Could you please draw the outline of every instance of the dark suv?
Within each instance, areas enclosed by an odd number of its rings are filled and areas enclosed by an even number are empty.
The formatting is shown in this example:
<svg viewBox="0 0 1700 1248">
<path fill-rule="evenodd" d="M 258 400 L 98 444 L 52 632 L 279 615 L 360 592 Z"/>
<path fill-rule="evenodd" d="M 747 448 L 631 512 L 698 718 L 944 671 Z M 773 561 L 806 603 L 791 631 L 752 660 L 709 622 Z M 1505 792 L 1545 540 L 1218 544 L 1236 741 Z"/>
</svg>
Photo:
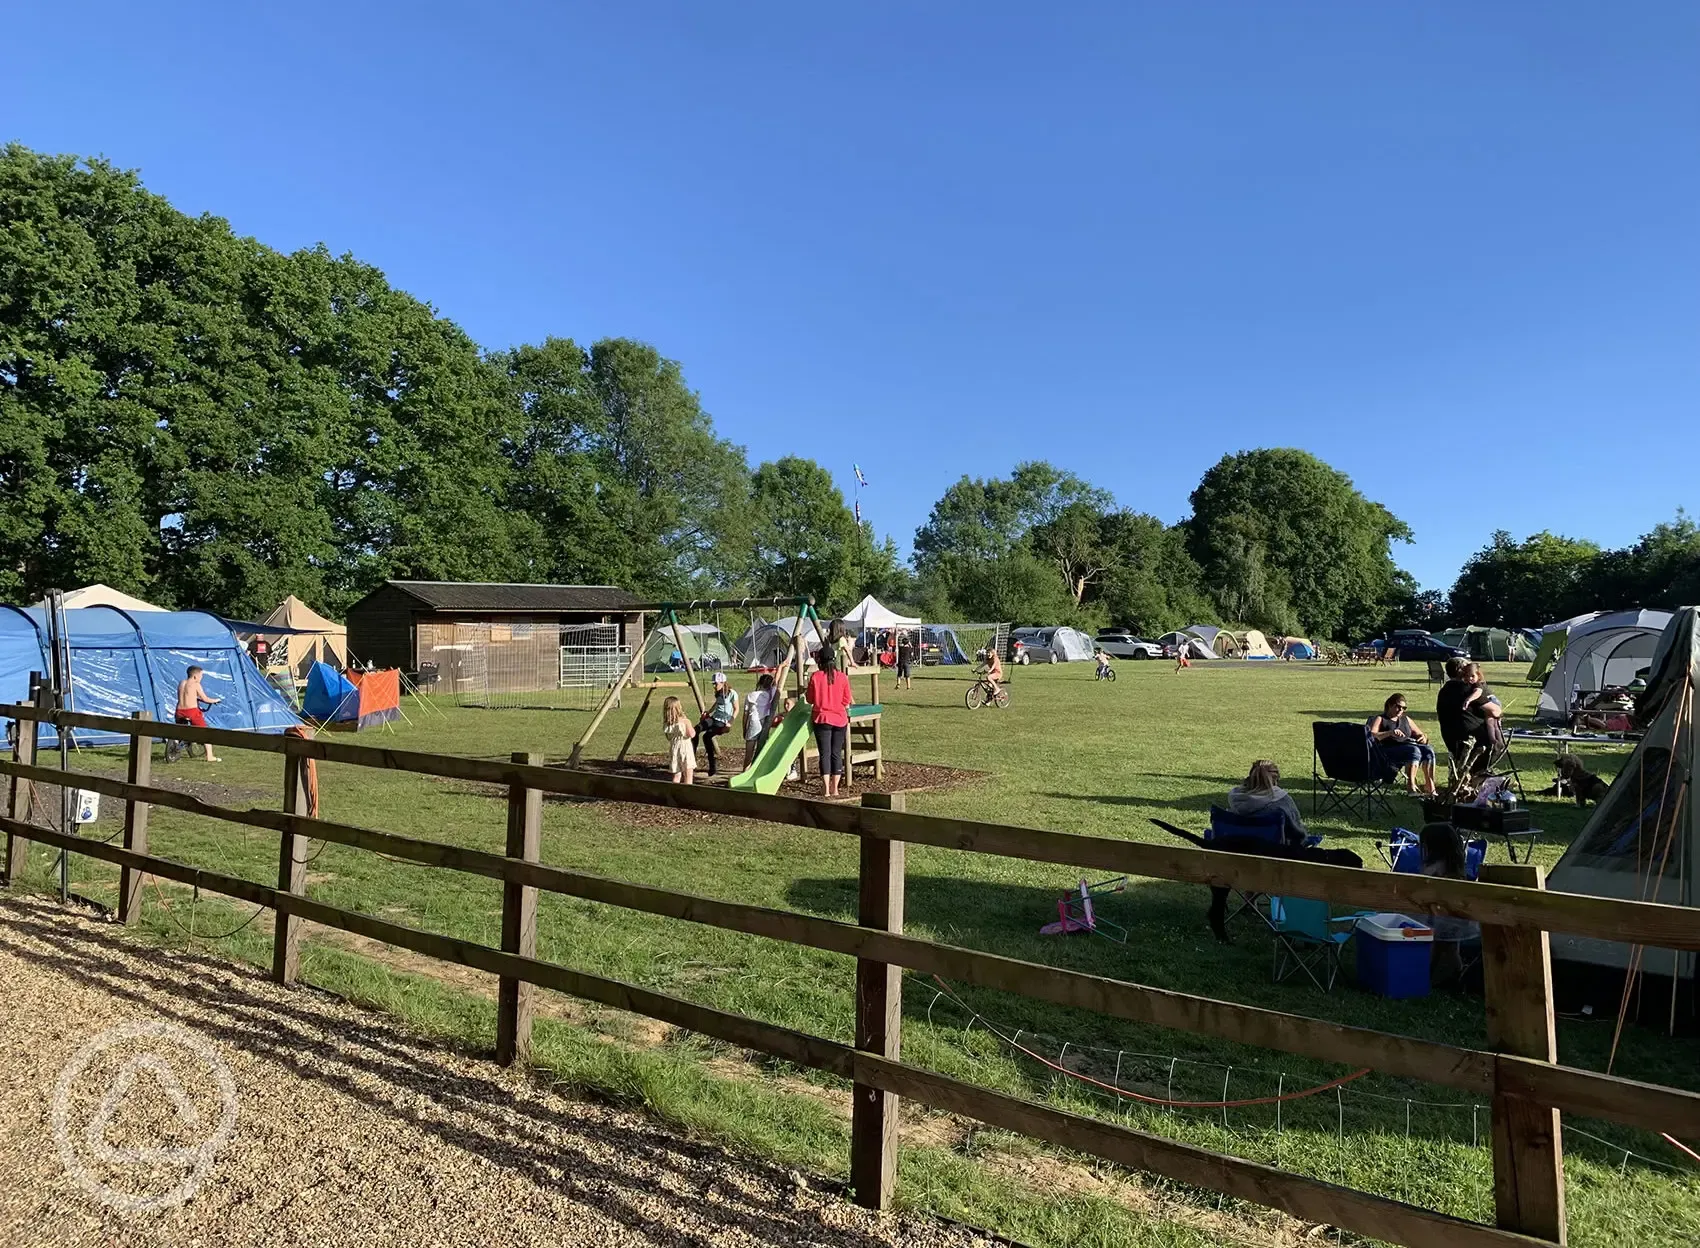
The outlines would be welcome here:
<svg viewBox="0 0 1700 1248">
<path fill-rule="evenodd" d="M 1470 658 L 1468 651 L 1462 648 L 1447 645 L 1425 631 L 1396 631 L 1384 642 L 1369 643 L 1380 649 L 1390 646 L 1397 650 L 1399 659 L 1403 661 L 1443 661 L 1455 658 Z"/>
</svg>

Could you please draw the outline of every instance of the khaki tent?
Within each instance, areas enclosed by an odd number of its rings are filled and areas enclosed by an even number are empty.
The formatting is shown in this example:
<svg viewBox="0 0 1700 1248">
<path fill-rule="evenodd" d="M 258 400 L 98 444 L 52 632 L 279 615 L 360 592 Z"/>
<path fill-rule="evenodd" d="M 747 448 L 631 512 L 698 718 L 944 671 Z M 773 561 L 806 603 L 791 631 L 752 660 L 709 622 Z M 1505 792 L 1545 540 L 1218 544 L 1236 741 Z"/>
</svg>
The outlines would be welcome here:
<svg viewBox="0 0 1700 1248">
<path fill-rule="evenodd" d="M 314 662 L 327 662 L 341 671 L 348 667 L 347 634 L 345 626 L 321 616 L 292 594 L 260 622 L 264 624 L 298 631 L 272 637 L 271 663 L 288 667 L 298 681 L 305 682 Z"/>
<path fill-rule="evenodd" d="M 1269 644 L 1265 636 L 1259 630 L 1253 629 L 1247 631 L 1244 635 L 1243 648 L 1243 657 L 1249 660 L 1259 659 L 1266 660 L 1276 658 L 1275 652 Z"/>
<path fill-rule="evenodd" d="M 91 585 L 68 591 L 64 595 L 63 604 L 66 610 L 105 606 L 131 612 L 159 612 L 165 609 L 101 583 Z M 46 606 L 45 599 L 41 606 Z"/>
</svg>

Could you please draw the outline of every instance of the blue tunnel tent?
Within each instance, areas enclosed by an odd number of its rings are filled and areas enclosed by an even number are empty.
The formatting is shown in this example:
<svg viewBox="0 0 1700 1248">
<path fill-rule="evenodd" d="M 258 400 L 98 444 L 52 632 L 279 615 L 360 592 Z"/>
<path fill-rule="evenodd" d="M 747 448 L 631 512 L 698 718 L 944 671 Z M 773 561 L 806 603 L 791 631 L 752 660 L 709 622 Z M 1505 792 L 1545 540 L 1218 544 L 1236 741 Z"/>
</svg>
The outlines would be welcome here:
<svg viewBox="0 0 1700 1248">
<path fill-rule="evenodd" d="M 215 728 L 280 733 L 301 723 L 291 708 L 263 677 L 227 626 L 203 612 L 133 612 L 102 606 L 64 612 L 69 641 L 71 686 L 67 696 L 68 709 L 90 714 L 126 717 L 137 711 L 147 711 L 155 718 L 169 723 L 175 708 L 176 687 L 192 664 L 203 667 L 206 692 L 222 700 L 205 711 L 207 724 Z M 47 615 L 41 608 L 0 607 L 0 703 L 27 702 L 29 674 L 51 670 Z M 123 744 L 128 738 L 115 734 L 75 728 L 71 742 L 80 746 Z M 51 726 L 41 729 L 41 745 L 57 745 L 57 736 Z"/>
</svg>

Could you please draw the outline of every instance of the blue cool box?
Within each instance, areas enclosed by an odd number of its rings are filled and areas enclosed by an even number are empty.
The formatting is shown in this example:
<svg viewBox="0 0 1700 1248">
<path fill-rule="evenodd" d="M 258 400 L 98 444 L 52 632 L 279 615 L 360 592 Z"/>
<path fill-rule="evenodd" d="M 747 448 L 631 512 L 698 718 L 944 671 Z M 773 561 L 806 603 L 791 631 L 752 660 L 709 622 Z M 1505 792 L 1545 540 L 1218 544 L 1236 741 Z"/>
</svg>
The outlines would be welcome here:
<svg viewBox="0 0 1700 1248">
<path fill-rule="evenodd" d="M 1395 914 L 1372 914 L 1360 918 L 1354 928 L 1354 939 L 1357 981 L 1364 990 L 1389 998 L 1400 999 L 1425 996 L 1429 993 L 1433 930 L 1406 916 Z"/>
</svg>

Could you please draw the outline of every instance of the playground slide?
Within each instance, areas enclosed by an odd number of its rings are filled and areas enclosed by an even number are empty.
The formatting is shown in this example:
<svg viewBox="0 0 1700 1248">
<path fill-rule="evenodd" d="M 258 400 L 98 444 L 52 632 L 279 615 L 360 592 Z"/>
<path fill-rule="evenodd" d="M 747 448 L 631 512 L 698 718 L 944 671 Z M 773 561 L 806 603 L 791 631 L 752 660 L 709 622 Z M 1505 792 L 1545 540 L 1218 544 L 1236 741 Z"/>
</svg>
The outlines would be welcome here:
<svg viewBox="0 0 1700 1248">
<path fill-rule="evenodd" d="M 792 764 L 807 746 L 811 733 L 811 707 L 806 703 L 799 703 L 773 732 L 751 768 L 731 777 L 728 782 L 730 788 L 770 795 L 776 794 Z"/>
</svg>

